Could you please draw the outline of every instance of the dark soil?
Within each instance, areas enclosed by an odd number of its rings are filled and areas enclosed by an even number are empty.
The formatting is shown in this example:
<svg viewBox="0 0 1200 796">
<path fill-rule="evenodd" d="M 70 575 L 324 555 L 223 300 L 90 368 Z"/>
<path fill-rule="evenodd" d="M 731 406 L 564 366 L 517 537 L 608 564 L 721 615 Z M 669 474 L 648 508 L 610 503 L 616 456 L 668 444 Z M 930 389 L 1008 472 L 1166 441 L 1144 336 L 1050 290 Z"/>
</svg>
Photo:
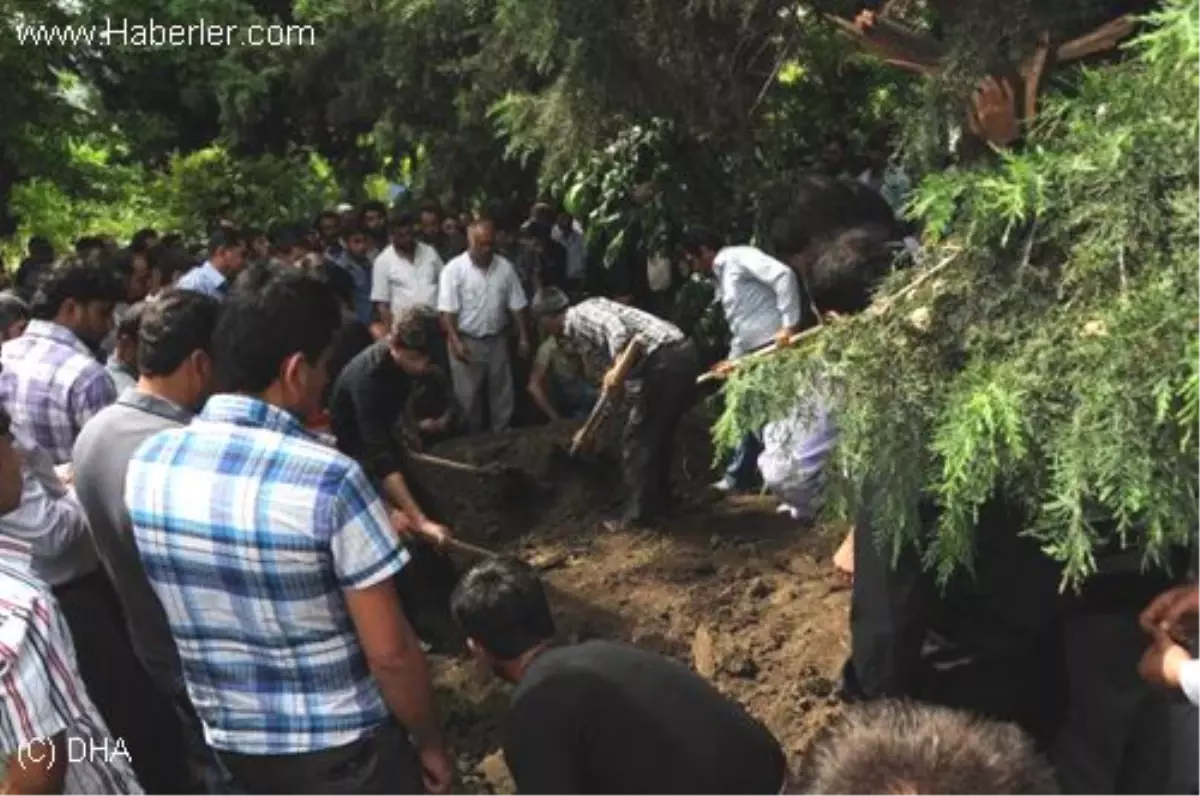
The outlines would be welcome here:
<svg viewBox="0 0 1200 796">
<path fill-rule="evenodd" d="M 458 535 L 543 567 L 561 636 L 571 639 L 602 637 L 625 640 L 686 661 L 761 719 L 774 733 L 789 754 L 797 757 L 839 710 L 833 692 L 847 649 L 846 623 L 847 595 L 829 562 L 845 528 L 806 528 L 774 513 L 774 503 L 764 496 L 715 500 L 706 488 L 713 479 L 707 420 L 698 410 L 681 424 L 674 474 L 683 509 L 658 532 L 608 533 L 600 521 L 619 505 L 621 474 L 616 442 L 618 422 L 607 428 L 605 450 L 581 463 L 567 462 L 557 446 L 567 447 L 575 425 L 568 423 L 450 441 L 436 447 L 436 455 L 478 465 L 500 465 L 518 469 L 524 477 L 479 476 L 429 467 L 421 475 L 441 500 Z M 433 656 L 440 704 L 469 792 L 511 792 L 513 788 L 498 752 L 498 725 L 507 704 L 507 687 L 485 678 L 464 656 Z"/>
</svg>

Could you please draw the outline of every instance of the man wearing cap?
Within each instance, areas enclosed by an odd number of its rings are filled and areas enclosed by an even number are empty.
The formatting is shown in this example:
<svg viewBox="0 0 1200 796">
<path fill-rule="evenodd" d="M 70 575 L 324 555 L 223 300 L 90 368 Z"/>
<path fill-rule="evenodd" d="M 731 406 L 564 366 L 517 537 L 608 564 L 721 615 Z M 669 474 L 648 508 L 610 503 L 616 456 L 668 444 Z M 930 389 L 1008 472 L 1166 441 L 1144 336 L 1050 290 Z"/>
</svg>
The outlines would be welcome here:
<svg viewBox="0 0 1200 796">
<path fill-rule="evenodd" d="M 644 349 L 624 386 L 629 395 L 630 409 L 623 437 L 623 467 L 627 488 L 626 507 L 618 519 L 605 524 L 610 530 L 654 524 L 669 508 L 672 449 L 678 422 L 690 404 L 700 367 L 695 346 L 677 327 L 647 312 L 604 298 L 591 298 L 571 307 L 565 293 L 553 288 L 543 291 L 535 300 L 533 311 L 545 333 L 562 337 L 577 347 L 584 356 L 611 363 L 602 380 L 606 390 L 618 389 L 614 364 L 631 340 L 640 337 Z"/>
<path fill-rule="evenodd" d="M 417 603 L 440 602 L 443 609 L 455 579 L 452 563 L 436 550 L 444 545 L 451 532 L 439 521 L 433 498 L 414 476 L 407 450 L 393 432 L 418 381 L 436 372 L 431 364 L 424 312 L 417 306 L 401 310 L 394 318 L 389 336 L 367 347 L 344 366 L 335 383 L 330 398 L 331 429 L 341 451 L 358 461 L 393 508 L 393 522 L 411 536 L 408 545 L 415 567 L 397 582 L 401 597 L 409 610 Z M 410 614 L 410 620 L 422 631 L 417 617 Z M 439 591 L 445 599 L 437 600 Z"/>
</svg>

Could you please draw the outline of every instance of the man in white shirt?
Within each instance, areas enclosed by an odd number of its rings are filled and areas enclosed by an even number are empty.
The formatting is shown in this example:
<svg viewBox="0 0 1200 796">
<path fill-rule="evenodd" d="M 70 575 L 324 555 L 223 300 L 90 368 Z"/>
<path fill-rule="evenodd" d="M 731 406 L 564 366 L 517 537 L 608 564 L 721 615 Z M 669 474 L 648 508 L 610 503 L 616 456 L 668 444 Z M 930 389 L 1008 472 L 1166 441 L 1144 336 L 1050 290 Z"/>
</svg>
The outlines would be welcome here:
<svg viewBox="0 0 1200 796">
<path fill-rule="evenodd" d="M 513 382 L 506 334 L 511 319 L 517 330 L 519 356 L 528 357 L 530 348 L 524 315 L 528 303 L 515 268 L 507 259 L 494 253 L 496 228 L 491 220 L 474 221 L 468 231 L 469 250 L 450 261 L 441 272 L 437 306 L 441 314 L 450 354 L 450 371 L 456 396 L 473 433 L 483 430 L 481 395 L 486 380 L 492 431 L 506 430 L 511 420 L 514 407 Z"/>
<path fill-rule="evenodd" d="M 562 245 L 566 251 L 567 257 L 567 284 L 572 289 L 578 289 L 583 286 L 586 276 L 586 249 L 582 229 L 571 214 L 564 209 L 560 209 L 551 233 L 552 239 Z"/>
<path fill-rule="evenodd" d="M 409 307 L 423 307 L 432 314 L 438 299 L 438 279 L 443 267 L 442 259 L 433 247 L 416 239 L 416 221 L 411 213 L 402 213 L 394 218 L 390 224 L 391 243 L 376 257 L 373 268 L 371 300 L 377 304 L 384 329 L 390 329 L 394 318 Z"/>
<path fill-rule="evenodd" d="M 799 285 L 796 274 L 786 265 L 752 246 L 726 246 L 721 238 L 711 230 L 695 227 L 685 236 L 684 249 L 693 270 L 715 277 L 717 297 L 721 304 L 732 336 L 729 355 L 731 360 L 773 343 L 784 345 L 799 328 L 801 316 Z M 757 460 L 763 446 L 755 436 L 747 435 L 738 447 L 717 487 L 722 491 L 753 488 L 757 473 Z"/>
</svg>

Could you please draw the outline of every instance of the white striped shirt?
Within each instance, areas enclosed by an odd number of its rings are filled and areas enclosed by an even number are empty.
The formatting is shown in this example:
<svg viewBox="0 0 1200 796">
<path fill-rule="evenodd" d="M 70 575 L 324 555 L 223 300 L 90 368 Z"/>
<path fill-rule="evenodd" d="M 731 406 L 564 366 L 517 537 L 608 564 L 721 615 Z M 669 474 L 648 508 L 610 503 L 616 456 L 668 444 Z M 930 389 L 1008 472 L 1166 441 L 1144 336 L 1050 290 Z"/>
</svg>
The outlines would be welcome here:
<svg viewBox="0 0 1200 796">
<path fill-rule="evenodd" d="M 49 589 L 32 574 L 29 546 L 17 540 L 0 537 L 0 749 L 13 765 L 21 765 L 23 754 L 34 760 L 54 753 L 50 740 L 61 734 L 65 737 L 57 754 L 67 753 L 64 794 L 142 794 L 123 743 L 113 739 L 89 696 L 78 671 L 74 648 L 66 621 Z"/>
</svg>

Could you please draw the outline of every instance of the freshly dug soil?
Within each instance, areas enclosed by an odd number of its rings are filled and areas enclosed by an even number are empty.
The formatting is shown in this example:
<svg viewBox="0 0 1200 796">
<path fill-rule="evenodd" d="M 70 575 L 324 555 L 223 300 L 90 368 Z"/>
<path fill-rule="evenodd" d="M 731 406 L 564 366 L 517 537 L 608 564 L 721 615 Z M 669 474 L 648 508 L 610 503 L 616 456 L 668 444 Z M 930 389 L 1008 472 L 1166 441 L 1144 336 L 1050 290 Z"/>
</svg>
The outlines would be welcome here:
<svg viewBox="0 0 1200 796">
<path fill-rule="evenodd" d="M 619 507 L 621 473 L 616 443 L 620 422 L 609 424 L 607 449 L 584 465 L 566 464 L 554 445 L 568 446 L 575 424 L 567 423 L 446 442 L 433 451 L 437 455 L 475 464 L 511 466 L 528 475 L 528 482 L 514 490 L 512 480 L 426 468 L 421 475 L 442 501 L 457 534 L 542 567 L 561 635 L 568 639 L 603 637 L 628 641 L 685 661 L 765 722 L 795 761 L 839 709 L 834 690 L 847 649 L 847 592 L 830 562 L 846 528 L 807 528 L 775 513 L 773 501 L 763 496 L 715 499 L 706 488 L 713 479 L 707 420 L 698 409 L 681 426 L 674 471 L 683 509 L 658 532 L 609 533 L 600 525 L 607 512 Z M 498 728 L 507 704 L 507 686 L 485 678 L 465 656 L 433 656 L 439 702 L 469 793 L 504 793 L 514 791 L 498 747 Z"/>
</svg>

